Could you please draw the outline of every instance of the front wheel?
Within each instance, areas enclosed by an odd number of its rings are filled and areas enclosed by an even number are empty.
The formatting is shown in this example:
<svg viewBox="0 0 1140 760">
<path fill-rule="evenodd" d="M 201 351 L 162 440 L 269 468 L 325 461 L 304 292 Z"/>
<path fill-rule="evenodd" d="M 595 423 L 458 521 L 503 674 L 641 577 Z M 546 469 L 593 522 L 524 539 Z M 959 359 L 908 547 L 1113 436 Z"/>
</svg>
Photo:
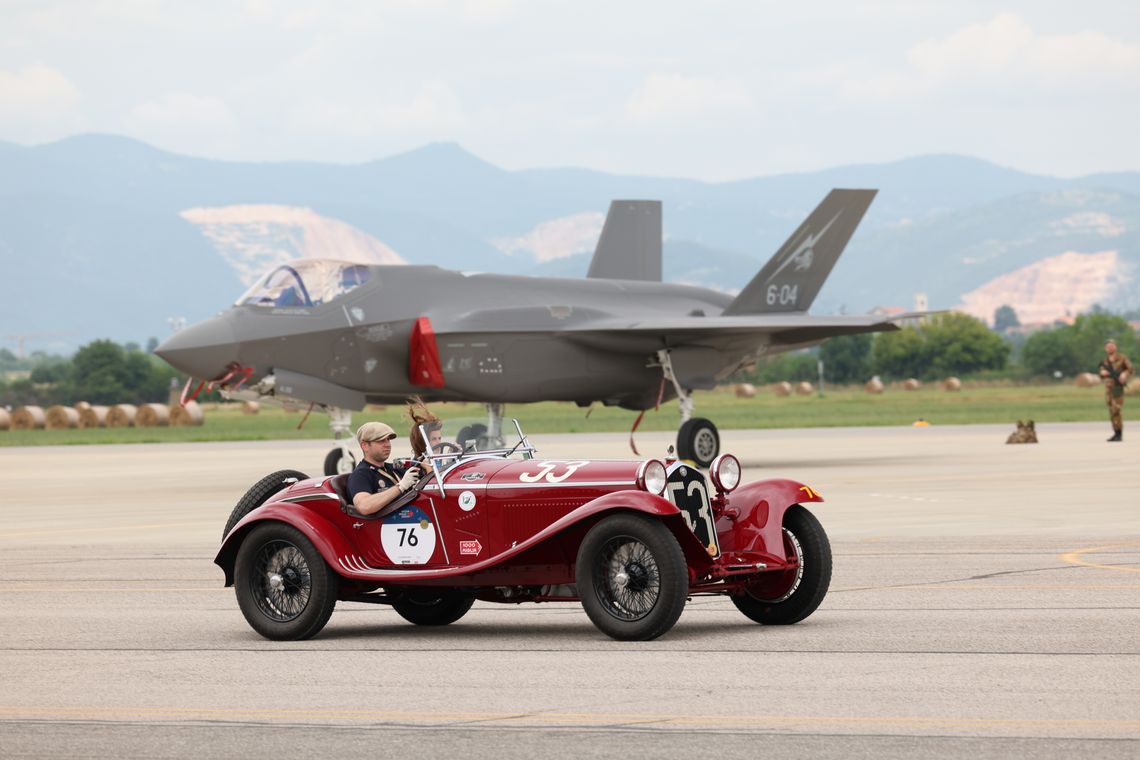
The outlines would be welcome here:
<svg viewBox="0 0 1140 760">
<path fill-rule="evenodd" d="M 702 468 L 707 468 L 717 457 L 720 447 L 719 434 L 715 425 L 706 418 L 692 418 L 684 423 L 679 430 L 677 442 L 678 457 L 683 460 L 689 460 Z"/>
<path fill-rule="evenodd" d="M 458 589 L 425 589 L 410 589 L 399 594 L 392 603 L 393 608 L 404 619 L 414 624 L 424 626 L 441 626 L 450 624 L 462 618 L 472 607 L 475 599 L 472 595 Z"/>
<path fill-rule="evenodd" d="M 586 534 L 577 554 L 576 583 L 585 611 L 597 628 L 616 640 L 652 640 L 672 629 L 683 609 L 688 595 L 688 570 L 683 553 L 674 535 L 660 521 L 634 514 L 620 514 L 603 519 Z"/>
<path fill-rule="evenodd" d="M 313 544 L 296 528 L 280 522 L 266 522 L 253 529 L 243 542 L 237 554 L 235 569 L 235 590 L 241 611 L 252 628 L 266 638 L 274 640 L 304 640 L 316 635 L 327 623 L 336 604 L 339 578 L 329 567 Z"/>
<path fill-rule="evenodd" d="M 758 581 L 730 598 L 740 611 L 755 622 L 771 625 L 784 625 L 796 623 L 811 615 L 819 606 L 828 590 L 832 571 L 832 557 L 829 541 L 819 521 L 804 506 L 792 505 L 785 514 L 783 530 L 785 555 L 789 560 L 796 559 L 796 566 L 786 571 L 767 573 Z"/>
</svg>

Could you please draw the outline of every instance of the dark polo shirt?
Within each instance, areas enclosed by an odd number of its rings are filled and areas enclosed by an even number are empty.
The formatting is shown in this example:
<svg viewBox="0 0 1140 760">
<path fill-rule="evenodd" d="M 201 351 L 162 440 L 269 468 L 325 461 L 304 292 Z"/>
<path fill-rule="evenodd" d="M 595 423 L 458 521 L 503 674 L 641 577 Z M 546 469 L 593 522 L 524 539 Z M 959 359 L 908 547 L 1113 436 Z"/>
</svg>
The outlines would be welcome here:
<svg viewBox="0 0 1140 760">
<path fill-rule="evenodd" d="M 398 484 L 404 473 L 404 469 L 388 463 L 378 467 L 363 459 L 355 468 L 348 478 L 346 489 L 351 502 L 357 494 L 363 492 L 371 494 L 377 493 Z"/>
</svg>

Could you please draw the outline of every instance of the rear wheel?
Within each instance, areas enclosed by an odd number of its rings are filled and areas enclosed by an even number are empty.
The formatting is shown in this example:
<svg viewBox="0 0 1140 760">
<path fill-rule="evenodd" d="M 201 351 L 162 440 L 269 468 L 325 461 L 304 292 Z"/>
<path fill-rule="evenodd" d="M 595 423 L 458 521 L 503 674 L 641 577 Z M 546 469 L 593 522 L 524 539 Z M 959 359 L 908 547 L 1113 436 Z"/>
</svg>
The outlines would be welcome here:
<svg viewBox="0 0 1140 760">
<path fill-rule="evenodd" d="M 801 621 L 816 610 L 827 593 L 832 571 L 832 557 L 828 539 L 821 525 L 811 512 L 799 505 L 793 505 L 785 514 L 783 530 L 785 557 L 798 560 L 796 568 L 781 572 L 767 573 L 758 581 L 731 598 L 740 611 L 755 622 L 772 625 L 786 625 Z"/>
<path fill-rule="evenodd" d="M 296 482 L 307 479 L 307 475 L 298 471 L 288 470 L 281 470 L 266 476 L 253 485 L 238 502 L 232 511 L 223 531 L 223 538 L 228 535 L 235 525 L 250 512 L 264 504 L 270 497 Z"/>
<path fill-rule="evenodd" d="M 576 575 L 577 587 L 586 613 L 599 630 L 617 640 L 649 640 L 659 637 L 673 627 L 683 610 L 688 592 L 688 570 L 681 548 L 672 533 L 659 521 L 637 515 L 620 514 L 603 519 L 586 534 L 577 554 Z"/>
<path fill-rule="evenodd" d="M 462 618 L 470 609 L 474 602 L 474 596 L 459 589 L 412 589 L 403 592 L 393 601 L 392 606 L 399 615 L 413 624 L 425 626 L 441 626 L 450 624 Z"/>
<path fill-rule="evenodd" d="M 265 637 L 274 640 L 299 640 L 311 638 L 325 626 L 336 604 L 339 578 L 328 566 L 315 546 L 297 529 L 280 522 L 266 522 L 253 529 L 238 551 L 235 567 L 235 590 L 242 613 L 253 629 Z"/>
<path fill-rule="evenodd" d="M 706 418 L 692 418 L 684 423 L 679 430 L 677 442 L 678 458 L 685 460 L 690 460 L 702 468 L 707 468 L 715 459 L 719 453 L 720 445 L 719 434 L 715 425 Z"/>
</svg>

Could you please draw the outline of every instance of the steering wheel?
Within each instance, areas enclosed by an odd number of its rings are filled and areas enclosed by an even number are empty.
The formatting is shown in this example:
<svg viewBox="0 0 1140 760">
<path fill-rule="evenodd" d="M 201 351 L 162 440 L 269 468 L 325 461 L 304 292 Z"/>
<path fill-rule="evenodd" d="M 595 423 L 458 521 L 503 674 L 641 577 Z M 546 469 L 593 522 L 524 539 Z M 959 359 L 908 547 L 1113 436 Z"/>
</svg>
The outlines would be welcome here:
<svg viewBox="0 0 1140 760">
<path fill-rule="evenodd" d="M 441 441 L 435 448 L 437 454 L 459 454 L 463 452 L 460 446 L 453 442 Z"/>
</svg>

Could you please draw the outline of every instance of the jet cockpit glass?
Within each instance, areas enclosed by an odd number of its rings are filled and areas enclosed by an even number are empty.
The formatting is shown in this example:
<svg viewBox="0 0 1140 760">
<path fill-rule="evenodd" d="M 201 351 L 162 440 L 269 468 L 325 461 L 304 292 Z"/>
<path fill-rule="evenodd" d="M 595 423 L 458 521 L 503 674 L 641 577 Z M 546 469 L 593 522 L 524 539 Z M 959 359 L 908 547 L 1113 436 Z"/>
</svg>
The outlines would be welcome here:
<svg viewBox="0 0 1140 760">
<path fill-rule="evenodd" d="M 249 305 L 278 308 L 289 307 L 311 307 L 326 303 L 355 289 L 369 280 L 371 272 L 367 265 L 348 262 L 314 259 L 306 259 L 279 266 L 260 279 L 237 300 L 235 305 Z"/>
</svg>

